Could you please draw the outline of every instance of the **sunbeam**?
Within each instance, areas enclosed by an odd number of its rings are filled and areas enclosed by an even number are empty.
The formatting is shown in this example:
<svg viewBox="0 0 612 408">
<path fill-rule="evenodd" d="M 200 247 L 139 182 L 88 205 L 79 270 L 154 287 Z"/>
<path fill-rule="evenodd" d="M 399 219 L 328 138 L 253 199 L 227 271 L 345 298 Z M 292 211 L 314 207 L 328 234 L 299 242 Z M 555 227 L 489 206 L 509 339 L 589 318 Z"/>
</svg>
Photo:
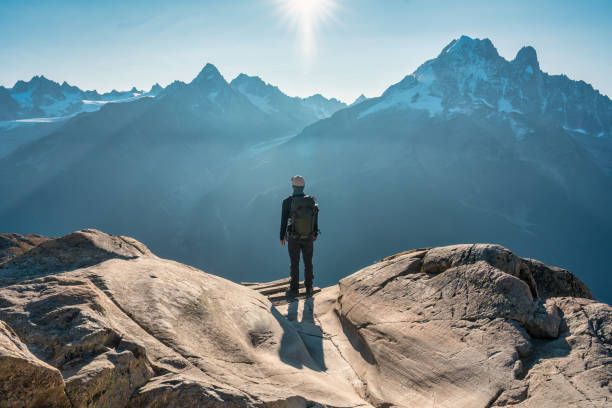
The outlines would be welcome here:
<svg viewBox="0 0 612 408">
<path fill-rule="evenodd" d="M 297 28 L 299 36 L 301 54 L 309 61 L 316 51 L 317 28 L 322 24 L 333 18 L 333 13 L 337 6 L 336 0 L 276 0 L 284 16 L 289 19 L 293 26 Z"/>
</svg>

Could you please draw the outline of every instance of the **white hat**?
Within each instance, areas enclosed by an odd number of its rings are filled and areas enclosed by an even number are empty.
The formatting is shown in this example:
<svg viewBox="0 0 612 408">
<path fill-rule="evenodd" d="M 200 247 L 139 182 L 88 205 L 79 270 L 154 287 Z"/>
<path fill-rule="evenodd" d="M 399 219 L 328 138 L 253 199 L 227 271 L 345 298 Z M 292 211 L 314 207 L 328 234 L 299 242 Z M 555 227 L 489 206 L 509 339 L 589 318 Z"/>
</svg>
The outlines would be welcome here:
<svg viewBox="0 0 612 408">
<path fill-rule="evenodd" d="M 299 175 L 296 175 L 291 178 L 292 185 L 295 186 L 301 187 L 305 186 L 305 181 L 303 177 Z"/>
</svg>

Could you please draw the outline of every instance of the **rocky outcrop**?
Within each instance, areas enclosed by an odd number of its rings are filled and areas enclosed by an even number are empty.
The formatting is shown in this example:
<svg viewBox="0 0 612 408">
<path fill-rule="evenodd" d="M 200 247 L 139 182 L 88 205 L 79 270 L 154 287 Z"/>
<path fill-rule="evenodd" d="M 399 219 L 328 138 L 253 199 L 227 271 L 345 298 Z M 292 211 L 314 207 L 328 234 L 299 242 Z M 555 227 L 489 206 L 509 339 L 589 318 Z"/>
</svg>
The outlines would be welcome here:
<svg viewBox="0 0 612 408">
<path fill-rule="evenodd" d="M 120 236 L 111 236 L 103 234 L 96 230 L 86 229 L 65 236 L 57 239 L 47 240 L 32 248 L 28 251 L 12 258 L 0 265 L 1 270 L 0 276 L 5 282 L 10 279 L 18 280 L 29 277 L 57 272 L 62 272 L 94 265 L 112 258 L 125 259 L 134 259 L 149 252 L 146 246 L 131 238 Z"/>
<path fill-rule="evenodd" d="M 605 407 L 612 398 L 609 385 L 612 350 L 612 308 L 589 298 L 589 291 L 572 273 L 522 258 L 497 245 L 464 245 L 407 251 L 363 269 L 310 297 L 292 300 L 235 283 L 182 264 L 156 257 L 142 244 L 130 238 L 113 236 L 94 230 L 82 230 L 61 238 L 48 240 L 0 265 L 0 406 L 149 407 L 182 406 L 235 407 L 366 407 L 423 407 L 564 406 Z"/>
<path fill-rule="evenodd" d="M 528 269 L 531 275 L 537 283 L 541 297 L 545 299 L 552 297 L 559 297 L 564 296 L 577 297 L 589 299 L 593 299 L 593 295 L 583 282 L 578 279 L 574 274 L 567 270 L 561 268 L 548 266 L 539 261 L 532 259 L 522 259 L 522 267 Z"/>
<path fill-rule="evenodd" d="M 22 235 L 13 233 L 11 234 L 0 234 L 0 265 L 41 243 L 49 239 L 45 237 L 37 234 Z"/>
<path fill-rule="evenodd" d="M 521 258 L 501 246 L 479 244 L 450 246 L 401 254 L 364 269 L 339 281 L 337 311 L 347 330 L 355 336 L 368 358 L 357 358 L 351 364 L 360 367 L 362 380 L 372 401 L 400 406 L 487 407 L 517 404 L 521 406 L 606 406 L 612 397 L 610 390 L 612 346 L 611 327 L 612 309 L 607 305 L 587 299 L 567 296 L 590 295 L 582 283 L 570 273 Z M 534 276 L 530 273 L 535 264 L 542 272 Z M 536 298 L 537 293 L 544 293 L 548 299 Z M 555 273 L 562 276 L 561 283 L 554 279 Z M 557 292 L 567 297 L 550 297 Z"/>
<path fill-rule="evenodd" d="M 69 407 L 69 402 L 64 392 L 64 383 L 60 372 L 55 368 L 35 357 L 22 342 L 19 338 L 4 322 L 0 321 L 0 407 L 41 407 L 46 406 Z"/>
<path fill-rule="evenodd" d="M 245 287 L 175 262 L 157 258 L 144 245 L 128 238 L 108 235 L 96 230 L 84 230 L 42 244 L 0 266 L 0 278 L 5 282 L 0 291 L 0 320 L 10 327 L 35 357 L 59 371 L 64 391 L 73 406 L 117 407 L 122 406 L 261 406 L 282 407 L 305 406 L 309 400 L 331 406 L 358 406 L 367 404 L 345 380 L 331 377 L 313 360 L 296 328 L 280 315 L 265 296 Z M 15 380 L 7 386 L 18 387 L 21 383 Z"/>
</svg>

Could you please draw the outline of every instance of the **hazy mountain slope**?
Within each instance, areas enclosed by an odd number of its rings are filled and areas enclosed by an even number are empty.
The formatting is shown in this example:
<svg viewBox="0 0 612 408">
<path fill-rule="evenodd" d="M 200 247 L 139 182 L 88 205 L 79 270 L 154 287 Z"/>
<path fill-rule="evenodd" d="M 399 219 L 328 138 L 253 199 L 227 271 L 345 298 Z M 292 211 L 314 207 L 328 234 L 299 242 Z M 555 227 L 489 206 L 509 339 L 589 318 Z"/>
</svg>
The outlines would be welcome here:
<svg viewBox="0 0 612 408">
<path fill-rule="evenodd" d="M 17 126 L 11 126 L 11 125 L 4 127 L 0 124 L 0 159 L 10 154 L 23 145 L 34 141 L 50 134 L 57 130 L 64 124 L 63 121 L 49 121 L 47 122 L 21 123 Z"/>
<path fill-rule="evenodd" d="M 17 117 L 17 113 L 19 109 L 19 105 L 16 100 L 12 98 L 9 90 L 3 87 L 0 87 L 0 121 L 8 120 Z"/>
<path fill-rule="evenodd" d="M 514 143 L 510 127 L 500 133 L 501 123 L 479 122 L 469 117 L 456 118 L 449 122 L 434 122 L 418 113 L 396 118 L 382 116 L 374 120 L 351 127 L 348 110 L 308 128 L 297 138 L 277 149 L 255 159 L 248 165 L 248 177 L 239 169 L 225 182 L 223 191 L 206 198 L 190 217 L 198 227 L 197 241 L 224 247 L 224 256 L 205 260 L 206 247 L 199 253 L 180 253 L 189 262 L 205 265 L 217 273 L 229 273 L 232 279 L 242 279 L 253 269 L 278 277 L 287 273 L 286 251 L 275 242 L 279 222 L 280 202 L 290 191 L 287 174 L 299 173 L 307 176 L 307 190 L 320 199 L 322 236 L 317 243 L 316 279 L 325 284 L 340 278 L 342 266 L 356 268 L 374 260 L 381 253 L 391 253 L 406 246 L 435 245 L 473 241 L 486 242 L 494 239 L 529 255 L 547 259 L 556 257 L 561 265 L 573 268 L 594 287 L 596 296 L 606 296 L 607 245 L 611 224 L 606 211 L 610 202 L 610 182 L 583 149 L 562 132 L 559 138 L 544 132 L 540 135 L 543 140 Z M 239 259 L 249 259 L 252 266 L 247 271 L 238 267 Z M 542 159 L 528 160 L 525 151 Z M 396 133 L 380 129 L 403 129 Z"/>
<path fill-rule="evenodd" d="M 285 114 L 264 112 L 241 93 L 228 84 L 213 65 L 208 64 L 190 84 L 175 82 L 162 91 L 157 98 L 144 98 L 127 104 L 109 104 L 97 112 L 77 116 L 48 136 L 24 146 L 0 161 L 1 187 L 12 193 L 0 203 L 2 225 L 24 231 L 35 229 L 54 235 L 74 228 L 79 225 L 90 225 L 128 232 L 148 240 L 168 233 L 179 241 L 182 229 L 190 229 L 190 221 L 179 219 L 198 199 L 222 183 L 226 173 L 243 157 L 251 154 L 249 148 L 293 135 L 314 118 L 287 118 Z M 165 243 L 170 248 L 181 247 L 179 242 Z"/>
<path fill-rule="evenodd" d="M 248 272 L 240 269 L 238 259 L 249 259 L 253 268 L 272 278 L 286 274 L 286 252 L 274 240 L 279 221 L 280 202 L 290 191 L 288 177 L 297 172 L 307 177 L 307 191 L 320 198 L 322 235 L 316 247 L 316 279 L 325 284 L 340 278 L 344 268 L 356 269 L 381 255 L 409 247 L 467 242 L 500 242 L 523 253 L 571 268 L 594 288 L 595 296 L 609 300 L 607 251 L 612 225 L 612 181 L 604 166 L 567 128 L 566 115 L 538 111 L 541 104 L 526 97 L 536 86 L 512 70 L 524 70 L 521 54 L 511 63 L 500 58 L 487 40 L 463 39 L 463 54 L 450 55 L 448 46 L 438 59 L 427 62 L 415 73 L 429 72 L 428 78 L 410 76 L 387 90 L 384 94 L 348 108 L 307 128 L 293 140 L 253 159 L 235 171 L 218 192 L 205 198 L 189 218 L 201 227 L 190 230 L 198 242 L 213 242 L 214 251 L 222 257 L 204 259 L 207 247 L 200 253 L 181 252 L 181 258 L 235 279 L 243 279 Z M 555 81 L 538 90 L 552 107 L 564 93 L 554 88 Z M 517 113 L 487 105 L 486 100 L 508 99 Z M 582 126 L 595 116 L 586 103 L 581 115 L 571 126 Z M 608 106 L 609 101 L 594 92 L 585 99 L 600 101 L 590 107 Z M 563 89 L 589 88 L 568 80 Z M 567 117 L 574 115 L 577 99 L 567 106 Z M 486 80 L 476 80 L 473 72 L 488 72 Z M 597 140 L 607 143 L 607 129 Z M 600 117 L 602 123 L 610 123 L 610 116 Z M 550 79 L 545 73 L 533 74 Z M 600 157 L 610 159 L 603 150 Z"/>
</svg>

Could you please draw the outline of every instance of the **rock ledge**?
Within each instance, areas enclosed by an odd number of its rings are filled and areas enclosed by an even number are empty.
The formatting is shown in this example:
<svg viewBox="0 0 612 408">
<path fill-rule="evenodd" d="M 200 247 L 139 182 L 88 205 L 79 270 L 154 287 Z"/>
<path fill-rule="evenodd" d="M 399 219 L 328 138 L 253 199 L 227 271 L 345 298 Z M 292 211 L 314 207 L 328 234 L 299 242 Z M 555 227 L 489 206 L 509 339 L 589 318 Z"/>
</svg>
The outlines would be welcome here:
<svg viewBox="0 0 612 408">
<path fill-rule="evenodd" d="M 612 307 L 595 301 L 587 287 L 569 271 L 518 256 L 499 245 L 474 244 L 412 250 L 386 258 L 341 280 L 338 285 L 322 289 L 310 298 L 286 299 L 278 294 L 284 281 L 244 286 L 178 263 L 156 257 L 140 242 L 90 229 L 51 239 L 40 236 L 2 235 L 0 270 L 0 407 L 52 406 L 61 407 L 163 407 L 167 406 L 248 407 L 504 407 L 607 407 L 612 399 L 611 385 L 612 339 Z"/>
</svg>

